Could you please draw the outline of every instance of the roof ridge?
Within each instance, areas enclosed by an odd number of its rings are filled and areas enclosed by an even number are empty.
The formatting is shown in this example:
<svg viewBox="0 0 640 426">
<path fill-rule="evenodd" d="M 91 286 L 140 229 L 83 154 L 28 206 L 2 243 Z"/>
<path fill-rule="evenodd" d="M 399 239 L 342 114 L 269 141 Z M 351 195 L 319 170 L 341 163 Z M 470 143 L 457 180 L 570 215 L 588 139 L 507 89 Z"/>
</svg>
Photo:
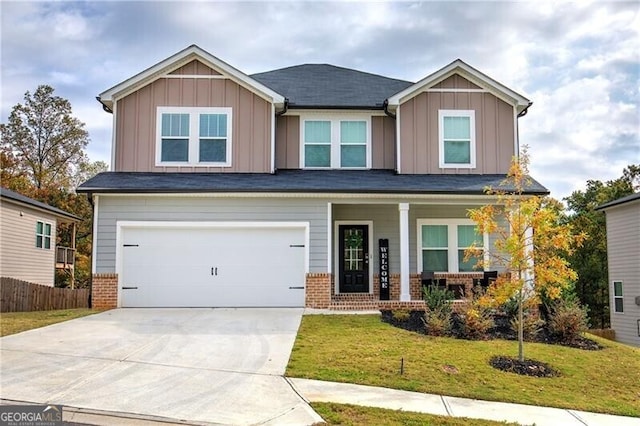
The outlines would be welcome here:
<svg viewBox="0 0 640 426">
<path fill-rule="evenodd" d="M 351 68 L 344 66 L 327 63 L 302 63 L 304 64 L 299 64 L 262 72 L 258 73 L 251 74 L 250 77 L 251 77 L 277 72 L 298 68 L 306 67 L 311 66 L 323 66 L 330 67 L 347 71 L 352 72 L 383 78 L 389 80 L 393 80 L 398 82 L 409 83 L 413 84 L 414 82 L 384 75 L 362 70 Z"/>
</svg>

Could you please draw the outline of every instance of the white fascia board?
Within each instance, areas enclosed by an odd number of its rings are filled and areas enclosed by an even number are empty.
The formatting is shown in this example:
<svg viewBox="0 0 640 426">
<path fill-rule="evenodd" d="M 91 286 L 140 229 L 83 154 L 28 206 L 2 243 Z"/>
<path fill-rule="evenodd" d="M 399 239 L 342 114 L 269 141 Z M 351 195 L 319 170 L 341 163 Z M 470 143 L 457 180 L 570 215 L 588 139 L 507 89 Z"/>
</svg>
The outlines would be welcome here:
<svg viewBox="0 0 640 426">
<path fill-rule="evenodd" d="M 422 79 L 418 82 L 398 93 L 388 98 L 389 105 L 396 107 L 408 99 L 442 81 L 454 74 L 458 74 L 482 88 L 487 90 L 510 104 L 515 105 L 520 113 L 531 103 L 528 99 L 467 64 L 461 60 L 457 59 L 448 65 Z"/>
<path fill-rule="evenodd" d="M 196 45 L 192 45 L 179 52 L 124 81 L 103 92 L 99 96 L 100 100 L 110 107 L 116 99 L 120 98 L 168 74 L 195 59 L 198 59 L 206 65 L 226 76 L 237 83 L 267 100 L 277 105 L 284 105 L 284 96 L 272 90 L 230 65 L 207 52 Z"/>
</svg>

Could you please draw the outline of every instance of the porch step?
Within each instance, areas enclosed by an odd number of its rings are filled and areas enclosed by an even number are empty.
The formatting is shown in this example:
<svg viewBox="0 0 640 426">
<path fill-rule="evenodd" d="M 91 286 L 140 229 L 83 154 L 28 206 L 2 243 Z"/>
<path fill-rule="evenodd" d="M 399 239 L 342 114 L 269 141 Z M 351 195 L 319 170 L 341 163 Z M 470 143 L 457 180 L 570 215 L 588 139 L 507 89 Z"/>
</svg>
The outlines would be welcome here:
<svg viewBox="0 0 640 426">
<path fill-rule="evenodd" d="M 374 295 L 369 293 L 342 293 L 338 294 L 332 295 L 332 303 L 335 302 L 372 302 L 377 301 Z"/>
<path fill-rule="evenodd" d="M 344 311 L 355 311 L 378 310 L 406 309 L 415 310 L 425 310 L 426 306 L 424 301 L 420 300 L 407 301 L 403 302 L 397 300 L 387 301 L 374 300 L 362 301 L 349 301 L 347 300 L 341 301 L 333 299 L 328 308 L 329 310 Z"/>
</svg>

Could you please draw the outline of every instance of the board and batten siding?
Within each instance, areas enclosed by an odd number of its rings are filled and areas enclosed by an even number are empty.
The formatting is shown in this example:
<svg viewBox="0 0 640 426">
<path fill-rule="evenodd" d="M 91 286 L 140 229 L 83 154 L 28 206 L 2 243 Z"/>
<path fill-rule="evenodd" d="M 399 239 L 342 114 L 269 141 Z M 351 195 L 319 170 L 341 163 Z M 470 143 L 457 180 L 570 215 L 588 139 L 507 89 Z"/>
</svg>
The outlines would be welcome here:
<svg viewBox="0 0 640 426">
<path fill-rule="evenodd" d="M 638 328 L 638 320 L 640 320 L 640 306 L 636 305 L 635 298 L 640 296 L 640 200 L 613 207 L 606 209 L 607 242 L 611 323 L 611 328 L 615 330 L 615 337 L 617 341 L 636 346 L 640 346 L 640 338 Z M 623 313 L 616 313 L 614 309 L 613 281 L 623 281 Z"/>
<path fill-rule="evenodd" d="M 114 171 L 159 172 L 251 172 L 262 173 L 271 171 L 271 138 L 272 108 L 269 102 L 229 79 L 217 78 L 185 78 L 161 78 L 124 97 L 116 102 L 115 142 L 116 146 Z M 232 154 L 231 167 L 171 166 L 156 166 L 156 124 L 157 110 L 159 106 L 168 107 L 232 107 Z M 198 66 L 199 73 L 205 72 Z"/>
<path fill-rule="evenodd" d="M 0 221 L 1 233 L 0 256 L 0 276 L 14 278 L 42 285 L 54 286 L 55 258 L 55 248 L 57 224 L 56 217 L 33 209 L 4 201 L 0 201 Z M 51 249 L 36 248 L 36 226 L 37 220 L 52 224 L 51 237 Z"/>
<path fill-rule="evenodd" d="M 101 196 L 99 202 L 98 224 L 97 229 L 98 235 L 96 253 L 96 273 L 114 273 L 116 265 L 116 235 L 117 221 L 140 221 L 243 222 L 302 222 L 309 223 L 310 241 L 309 258 L 310 272 L 327 272 L 327 200 L 316 199 L 276 198 L 227 198 L 205 197 L 151 196 L 120 197 L 115 196 Z"/>
<path fill-rule="evenodd" d="M 300 151 L 301 147 L 300 134 L 300 116 L 294 115 L 286 115 L 278 117 L 276 124 L 276 168 L 281 169 L 297 169 L 304 168 L 300 164 Z M 373 169 L 387 169 L 391 170 L 395 169 L 395 120 L 387 116 L 373 115 L 371 119 L 371 163 Z M 345 115 L 345 119 L 348 119 L 349 115 Z"/>
<path fill-rule="evenodd" d="M 515 127 L 513 107 L 490 93 L 476 92 L 423 92 L 401 104 L 399 109 L 401 173 L 410 174 L 502 174 L 508 172 L 512 157 L 516 154 L 514 150 Z M 443 169 L 439 167 L 439 111 L 444 109 L 463 110 L 475 110 L 476 169 Z"/>
</svg>

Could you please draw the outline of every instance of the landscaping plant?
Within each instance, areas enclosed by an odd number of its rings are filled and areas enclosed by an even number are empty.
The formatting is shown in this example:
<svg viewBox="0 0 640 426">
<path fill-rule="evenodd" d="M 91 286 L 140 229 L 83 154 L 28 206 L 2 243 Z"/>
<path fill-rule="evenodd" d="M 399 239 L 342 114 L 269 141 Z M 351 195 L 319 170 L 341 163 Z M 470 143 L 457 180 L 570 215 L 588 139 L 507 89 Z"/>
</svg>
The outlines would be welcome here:
<svg viewBox="0 0 640 426">
<path fill-rule="evenodd" d="M 569 287 L 578 277 L 566 259 L 585 239 L 585 235 L 574 233 L 571 225 L 561 223 L 560 218 L 561 207 L 558 202 L 545 196 L 527 194 L 526 189 L 530 182 L 528 175 L 528 156 L 525 148 L 521 156 L 514 158 L 506 179 L 497 189 L 487 188 L 485 192 L 496 198 L 496 203 L 469 210 L 469 217 L 476 223 L 478 233 L 494 235 L 494 244 L 486 254 L 481 247 L 470 247 L 465 254 L 465 259 L 480 258 L 479 265 L 486 270 L 497 265 L 504 267 L 508 274 L 502 274 L 480 299 L 480 305 L 497 307 L 511 298 L 515 298 L 518 308 L 518 360 L 524 363 L 524 301 L 531 299 L 536 300 L 542 291 L 552 300 L 557 299 L 564 288 Z"/>
</svg>

